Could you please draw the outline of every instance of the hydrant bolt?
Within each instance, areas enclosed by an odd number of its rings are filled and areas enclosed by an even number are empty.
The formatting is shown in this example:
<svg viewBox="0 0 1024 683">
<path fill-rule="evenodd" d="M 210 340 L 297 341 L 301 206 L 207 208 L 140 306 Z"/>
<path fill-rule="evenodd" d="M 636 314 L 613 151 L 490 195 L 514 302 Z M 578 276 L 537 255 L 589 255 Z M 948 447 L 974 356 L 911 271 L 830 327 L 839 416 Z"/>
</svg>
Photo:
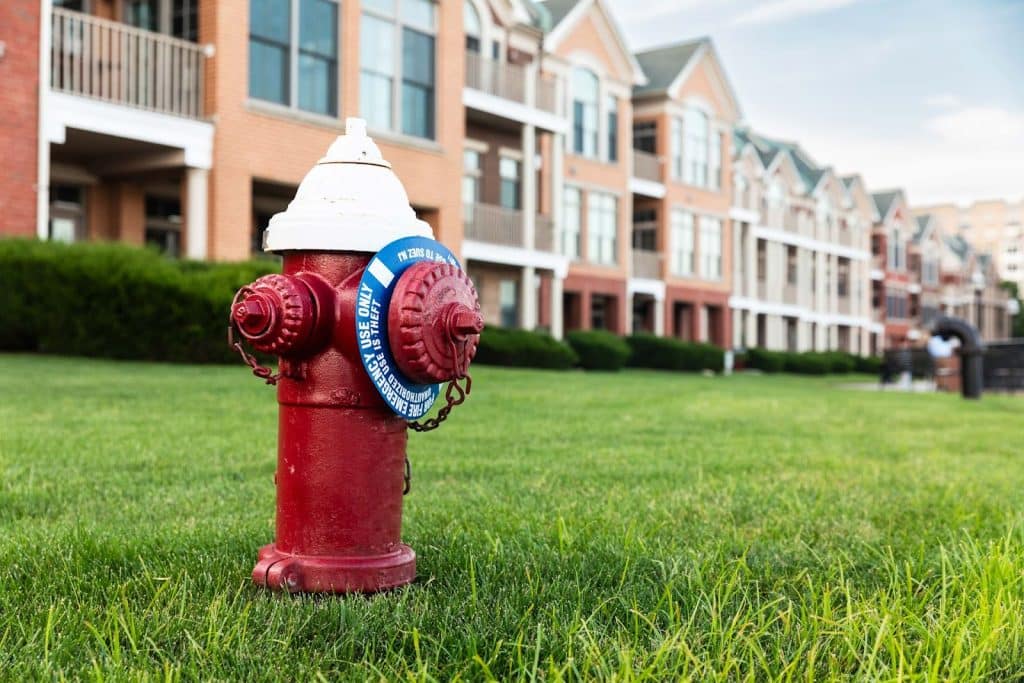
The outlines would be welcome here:
<svg viewBox="0 0 1024 683">
<path fill-rule="evenodd" d="M 479 312 L 472 310 L 461 304 L 451 304 L 448 309 L 447 320 L 448 333 L 454 341 L 465 341 L 469 336 L 481 333 L 484 326 L 482 317 Z"/>
<path fill-rule="evenodd" d="M 252 335 L 258 334 L 266 329 L 270 322 L 269 311 L 262 297 L 256 295 L 248 298 L 236 305 L 234 312 L 235 319 L 245 332 Z"/>
</svg>

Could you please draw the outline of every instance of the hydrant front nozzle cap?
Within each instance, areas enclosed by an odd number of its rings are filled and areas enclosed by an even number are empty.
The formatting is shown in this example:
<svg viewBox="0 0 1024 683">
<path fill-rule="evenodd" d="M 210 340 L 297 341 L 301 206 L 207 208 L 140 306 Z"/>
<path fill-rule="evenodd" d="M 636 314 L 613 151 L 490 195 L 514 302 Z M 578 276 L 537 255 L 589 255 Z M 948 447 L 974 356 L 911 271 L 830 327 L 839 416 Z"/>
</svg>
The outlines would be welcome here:
<svg viewBox="0 0 1024 683">
<path fill-rule="evenodd" d="M 335 140 L 326 153 L 304 178 L 288 208 L 272 218 L 264 234 L 264 251 L 339 251 L 375 253 L 390 243 L 401 238 L 416 236 L 434 238 L 429 224 L 418 219 L 410 204 L 405 188 L 366 131 L 366 121 L 350 117 L 346 122 L 346 133 Z"/>
</svg>

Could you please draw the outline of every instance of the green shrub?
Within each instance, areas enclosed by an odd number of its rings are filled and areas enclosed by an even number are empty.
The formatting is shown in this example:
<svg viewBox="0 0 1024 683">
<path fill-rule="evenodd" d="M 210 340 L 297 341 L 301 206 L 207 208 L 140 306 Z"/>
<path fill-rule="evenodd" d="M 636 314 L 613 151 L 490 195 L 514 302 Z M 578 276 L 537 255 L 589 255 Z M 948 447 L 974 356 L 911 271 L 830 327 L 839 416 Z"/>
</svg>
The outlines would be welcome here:
<svg viewBox="0 0 1024 683">
<path fill-rule="evenodd" d="M 749 348 L 746 353 L 746 367 L 759 370 L 766 373 L 779 373 L 785 370 L 787 353 L 783 352 L 771 351 L 759 348 Z"/>
<path fill-rule="evenodd" d="M 589 370 L 600 370 L 617 371 L 625 365 L 630 356 L 630 347 L 623 338 L 613 333 L 602 330 L 574 331 L 567 334 L 566 339 L 579 358 L 579 365 L 583 368 Z"/>
<path fill-rule="evenodd" d="M 853 355 L 854 365 L 854 372 L 876 375 L 881 372 L 882 358 L 878 356 L 859 356 Z"/>
<path fill-rule="evenodd" d="M 572 367 L 578 362 L 578 357 L 571 347 L 543 333 L 487 326 L 482 334 L 474 362 L 483 364 L 518 367 L 528 367 L 550 369 L 567 369 Z"/>
<path fill-rule="evenodd" d="M 796 353 L 790 352 L 784 353 L 784 371 L 789 373 L 811 375 L 823 375 L 829 373 L 830 367 L 828 359 L 824 354 L 813 352 Z"/>
<path fill-rule="evenodd" d="M 115 244 L 66 244 L 20 240 L 0 240 L 0 333 L 0 350 L 30 350 L 71 355 L 178 362 L 223 362 L 233 360 L 236 354 L 227 347 L 225 334 L 231 298 L 239 287 L 278 267 L 272 262 L 232 264 L 198 264 L 168 260 L 151 251 Z"/>
<path fill-rule="evenodd" d="M 682 371 L 693 371 L 710 370 L 718 372 L 724 368 L 724 354 L 723 350 L 711 344 L 691 343 L 668 337 L 660 337 L 650 334 L 636 334 L 625 338 L 631 352 L 628 364 L 632 367 L 636 367 Z"/>
</svg>

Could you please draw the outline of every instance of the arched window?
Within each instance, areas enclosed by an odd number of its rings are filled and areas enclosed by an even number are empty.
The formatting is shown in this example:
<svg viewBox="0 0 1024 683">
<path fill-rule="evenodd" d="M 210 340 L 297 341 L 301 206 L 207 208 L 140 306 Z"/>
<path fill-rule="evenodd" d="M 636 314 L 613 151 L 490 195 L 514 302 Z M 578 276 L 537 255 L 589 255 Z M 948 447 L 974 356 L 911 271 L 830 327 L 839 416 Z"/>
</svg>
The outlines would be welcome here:
<svg viewBox="0 0 1024 683">
<path fill-rule="evenodd" d="M 573 70 L 572 81 L 573 113 L 573 151 L 577 154 L 589 157 L 597 157 L 598 153 L 599 119 L 599 83 L 598 76 L 593 72 L 581 66 Z"/>
<path fill-rule="evenodd" d="M 464 0 L 464 27 L 466 39 L 466 50 L 479 55 L 481 49 L 482 35 L 482 26 L 480 16 L 474 4 L 469 0 Z"/>
<path fill-rule="evenodd" d="M 709 185 L 709 122 L 707 114 L 699 110 L 691 108 L 685 111 L 683 126 L 685 138 L 684 147 L 684 173 L 683 182 L 705 188 Z"/>
</svg>

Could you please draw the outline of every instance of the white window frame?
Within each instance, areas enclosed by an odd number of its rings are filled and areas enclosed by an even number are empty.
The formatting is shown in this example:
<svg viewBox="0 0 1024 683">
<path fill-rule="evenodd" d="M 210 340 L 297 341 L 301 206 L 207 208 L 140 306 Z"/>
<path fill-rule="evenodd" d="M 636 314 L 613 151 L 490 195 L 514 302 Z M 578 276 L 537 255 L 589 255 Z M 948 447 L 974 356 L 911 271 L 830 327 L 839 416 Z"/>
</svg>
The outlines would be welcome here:
<svg viewBox="0 0 1024 683">
<path fill-rule="evenodd" d="M 572 127 L 571 142 L 571 151 L 576 156 L 591 159 L 601 159 L 602 132 L 606 125 L 602 123 L 602 95 L 603 91 L 601 74 L 594 69 L 586 65 L 576 65 L 571 69 L 570 76 L 571 107 L 570 114 L 570 122 Z M 577 130 L 575 119 L 576 113 L 576 103 L 579 99 L 576 87 L 576 78 L 577 72 L 584 72 L 593 77 L 595 82 L 596 90 L 593 103 L 595 128 L 593 132 L 594 153 L 588 153 L 586 143 L 590 135 L 585 127 L 586 121 L 586 110 L 584 111 L 583 122 L 584 126 L 581 134 L 584 136 L 582 145 L 578 145 Z"/>
<path fill-rule="evenodd" d="M 723 271 L 723 243 L 724 239 L 723 222 L 720 218 L 703 214 L 700 218 L 700 231 L 699 246 L 702 278 L 715 281 L 722 279 Z M 715 249 L 710 249 L 713 244 Z"/>
<path fill-rule="evenodd" d="M 560 234 L 560 250 L 563 255 L 575 261 L 581 258 L 581 240 L 583 217 L 583 193 L 578 187 L 566 186 L 563 192 L 564 214 L 563 225 Z"/>
<path fill-rule="evenodd" d="M 369 16 L 375 19 L 392 24 L 395 33 L 393 54 L 392 99 L 391 125 L 382 132 L 418 139 L 437 140 L 439 119 L 438 100 L 438 74 L 439 38 L 438 27 L 439 1 L 429 0 L 434 7 L 433 26 L 429 27 L 410 23 L 402 17 L 402 0 L 393 0 L 394 14 L 389 16 L 372 7 L 367 6 L 364 0 L 358 0 L 360 4 L 359 16 L 360 24 L 360 40 L 363 39 L 361 25 L 363 16 Z M 425 138 L 402 131 L 402 118 L 403 106 L 401 93 L 403 82 L 402 60 L 403 40 L 403 28 L 409 28 L 434 37 L 434 64 L 435 68 L 433 87 L 433 136 Z M 363 75 L 362 55 L 360 54 L 358 76 L 360 80 L 360 109 L 363 105 L 361 97 L 361 82 Z"/>
<path fill-rule="evenodd" d="M 614 194 L 590 190 L 587 194 L 587 216 L 588 248 L 587 258 L 589 262 L 601 265 L 618 265 L 618 220 L 619 198 Z"/>
<path fill-rule="evenodd" d="M 673 209 L 670 214 L 670 230 L 671 256 L 670 271 L 673 275 L 681 277 L 693 277 L 695 273 L 696 261 L 696 218 L 692 212 L 682 209 Z M 688 238 L 683 237 L 688 234 Z"/>
<path fill-rule="evenodd" d="M 300 10 L 301 0 L 289 0 L 289 20 L 290 24 L 288 53 L 289 65 L 288 102 L 282 103 L 253 96 L 249 91 L 248 72 L 250 66 L 252 34 L 251 29 L 246 37 L 247 60 L 246 87 L 247 98 L 276 107 L 282 107 L 297 112 L 331 118 L 336 118 L 342 110 L 341 105 L 342 91 L 340 83 L 342 42 L 341 17 L 342 9 L 340 0 L 323 0 L 335 4 L 337 15 L 335 54 L 334 58 L 335 76 L 334 88 L 335 92 L 334 114 L 304 109 L 299 106 L 299 60 L 301 51 L 300 44 Z M 247 0 L 246 13 L 251 10 L 251 0 Z"/>
</svg>

